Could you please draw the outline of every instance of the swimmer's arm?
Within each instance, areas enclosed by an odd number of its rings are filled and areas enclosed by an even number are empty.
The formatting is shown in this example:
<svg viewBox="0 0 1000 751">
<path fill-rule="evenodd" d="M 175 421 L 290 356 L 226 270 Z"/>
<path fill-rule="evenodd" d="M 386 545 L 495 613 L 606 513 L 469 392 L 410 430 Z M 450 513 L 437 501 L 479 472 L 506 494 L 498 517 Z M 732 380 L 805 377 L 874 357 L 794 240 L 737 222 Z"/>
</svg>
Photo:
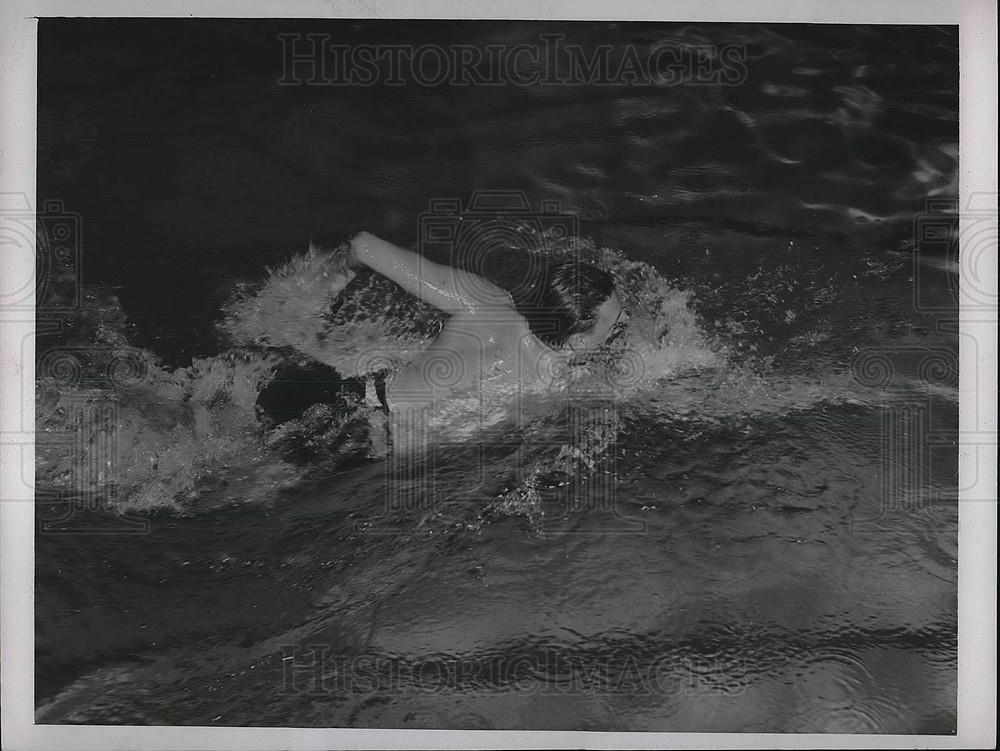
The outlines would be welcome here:
<svg viewBox="0 0 1000 751">
<path fill-rule="evenodd" d="M 408 292 L 443 311 L 450 313 L 486 311 L 513 308 L 513 302 L 509 294 L 498 286 L 475 274 L 433 262 L 418 254 L 393 245 L 366 232 L 361 232 L 352 239 L 350 256 L 352 261 L 363 264 L 392 280 Z"/>
</svg>

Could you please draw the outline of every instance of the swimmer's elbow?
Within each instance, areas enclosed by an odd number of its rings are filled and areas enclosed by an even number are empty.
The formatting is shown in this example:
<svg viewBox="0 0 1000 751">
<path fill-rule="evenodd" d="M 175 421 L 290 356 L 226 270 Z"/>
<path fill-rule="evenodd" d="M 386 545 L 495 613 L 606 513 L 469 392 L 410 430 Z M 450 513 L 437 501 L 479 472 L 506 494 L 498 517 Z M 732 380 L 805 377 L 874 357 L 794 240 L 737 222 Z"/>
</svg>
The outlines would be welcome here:
<svg viewBox="0 0 1000 751">
<path fill-rule="evenodd" d="M 401 277 L 414 273 L 409 267 L 416 267 L 417 255 L 392 244 L 366 231 L 362 231 L 355 235 L 349 242 L 350 252 L 350 260 L 353 264 L 366 266 L 400 284 L 404 284 Z"/>
<path fill-rule="evenodd" d="M 480 293 L 477 296 L 478 307 L 482 309 L 494 310 L 498 308 L 514 308 L 514 304 L 513 299 L 509 292 L 487 281 Z"/>
<path fill-rule="evenodd" d="M 372 234 L 366 231 L 360 231 L 350 241 L 352 247 L 356 247 L 360 245 L 366 245 L 374 241 L 378 241 L 378 238 Z"/>
<path fill-rule="evenodd" d="M 460 270 L 450 269 L 449 273 L 450 277 L 449 284 L 454 291 L 454 297 L 463 311 L 472 313 L 505 309 L 513 309 L 514 305 L 512 296 L 505 290 L 494 283 L 476 274 Z"/>
<path fill-rule="evenodd" d="M 364 263 L 367 265 L 367 260 L 372 255 L 372 251 L 376 244 L 381 242 L 377 237 L 365 231 L 361 231 L 352 238 L 349 243 L 350 250 L 349 259 L 354 264 Z"/>
</svg>

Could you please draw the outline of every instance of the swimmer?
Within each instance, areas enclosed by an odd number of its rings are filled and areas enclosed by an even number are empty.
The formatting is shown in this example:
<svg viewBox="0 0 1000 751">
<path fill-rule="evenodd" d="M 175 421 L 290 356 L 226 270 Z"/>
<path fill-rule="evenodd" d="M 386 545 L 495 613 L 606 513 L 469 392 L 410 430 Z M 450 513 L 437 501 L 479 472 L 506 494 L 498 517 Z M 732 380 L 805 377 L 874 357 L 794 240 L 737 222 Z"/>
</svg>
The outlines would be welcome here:
<svg viewBox="0 0 1000 751">
<path fill-rule="evenodd" d="M 349 267 L 367 266 L 449 316 L 440 334 L 415 360 L 388 379 L 385 400 L 390 411 L 401 405 L 427 405 L 476 388 L 494 390 L 552 388 L 567 365 L 580 361 L 623 330 L 627 317 L 615 292 L 611 274 L 594 266 L 575 262 L 560 263 L 549 269 L 547 282 L 538 307 L 543 320 L 535 332 L 508 292 L 476 274 L 442 265 L 362 231 L 350 241 L 346 259 Z"/>
</svg>

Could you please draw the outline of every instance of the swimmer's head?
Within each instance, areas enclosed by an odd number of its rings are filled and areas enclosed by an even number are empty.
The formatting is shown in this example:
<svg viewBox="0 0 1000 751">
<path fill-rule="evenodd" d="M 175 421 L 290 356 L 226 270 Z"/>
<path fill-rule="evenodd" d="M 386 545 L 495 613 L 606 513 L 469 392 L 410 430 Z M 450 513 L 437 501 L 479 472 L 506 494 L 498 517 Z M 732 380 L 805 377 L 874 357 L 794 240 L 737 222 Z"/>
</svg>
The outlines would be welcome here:
<svg viewBox="0 0 1000 751">
<path fill-rule="evenodd" d="M 607 339 L 623 316 L 623 311 L 614 289 L 614 282 L 610 273 L 595 266 L 577 262 L 566 262 L 551 267 L 548 271 L 546 286 L 540 301 L 543 323 L 537 330 L 538 337 L 547 344 L 555 348 L 567 347 L 577 351 L 585 351 L 595 348 Z"/>
</svg>

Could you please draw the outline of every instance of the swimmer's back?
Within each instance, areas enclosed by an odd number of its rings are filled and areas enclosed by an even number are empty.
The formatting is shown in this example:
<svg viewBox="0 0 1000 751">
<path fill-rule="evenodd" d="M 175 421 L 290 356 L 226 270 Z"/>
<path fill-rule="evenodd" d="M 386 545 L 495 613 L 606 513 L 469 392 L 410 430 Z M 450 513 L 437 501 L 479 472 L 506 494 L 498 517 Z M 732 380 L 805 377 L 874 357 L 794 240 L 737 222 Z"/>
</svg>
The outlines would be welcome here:
<svg viewBox="0 0 1000 751">
<path fill-rule="evenodd" d="M 547 348 L 533 336 L 525 319 L 512 308 L 492 311 L 487 315 L 461 312 L 451 316 L 439 336 L 419 357 L 390 379 L 387 385 L 388 406 L 432 406 L 437 402 L 478 390 L 502 389 L 509 386 L 530 387 L 539 380 L 541 360 L 547 357 Z"/>
</svg>

